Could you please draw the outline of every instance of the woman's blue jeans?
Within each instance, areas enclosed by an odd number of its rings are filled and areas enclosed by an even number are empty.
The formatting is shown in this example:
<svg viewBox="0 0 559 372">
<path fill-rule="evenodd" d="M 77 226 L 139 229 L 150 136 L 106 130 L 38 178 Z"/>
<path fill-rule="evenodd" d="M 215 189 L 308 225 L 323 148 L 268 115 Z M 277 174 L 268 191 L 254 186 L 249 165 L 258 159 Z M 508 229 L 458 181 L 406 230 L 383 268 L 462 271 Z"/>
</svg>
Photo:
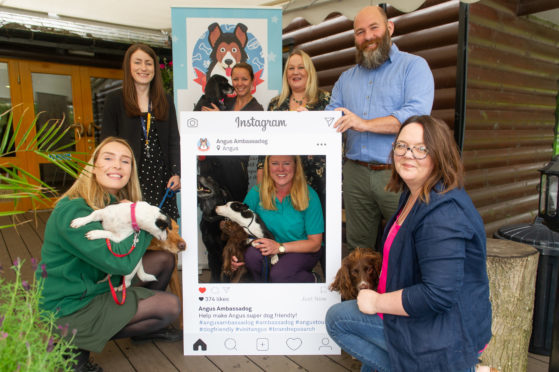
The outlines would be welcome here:
<svg viewBox="0 0 559 372">
<path fill-rule="evenodd" d="M 325 321 L 327 331 L 331 338 L 345 351 L 362 362 L 361 372 L 377 371 L 382 372 L 391 371 L 390 362 L 384 333 L 383 320 L 377 315 L 370 315 L 362 313 L 358 308 L 355 300 L 340 303 L 333 306 L 327 312 Z M 475 372 L 475 366 L 472 367 L 463 372 Z"/>
</svg>

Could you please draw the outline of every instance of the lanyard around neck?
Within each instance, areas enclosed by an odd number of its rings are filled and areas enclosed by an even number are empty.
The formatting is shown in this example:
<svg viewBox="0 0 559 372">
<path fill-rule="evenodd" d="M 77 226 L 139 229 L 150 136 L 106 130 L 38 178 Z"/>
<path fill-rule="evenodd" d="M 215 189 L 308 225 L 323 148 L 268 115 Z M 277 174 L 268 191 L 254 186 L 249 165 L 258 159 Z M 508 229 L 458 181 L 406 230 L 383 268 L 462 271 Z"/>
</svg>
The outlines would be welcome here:
<svg viewBox="0 0 559 372">
<path fill-rule="evenodd" d="M 148 106 L 148 110 L 147 117 L 141 116 L 140 118 L 145 139 L 145 144 L 148 145 L 149 141 L 149 134 L 151 123 L 151 117 L 152 119 L 151 110 L 152 110 L 151 101 L 150 101 Z"/>
</svg>

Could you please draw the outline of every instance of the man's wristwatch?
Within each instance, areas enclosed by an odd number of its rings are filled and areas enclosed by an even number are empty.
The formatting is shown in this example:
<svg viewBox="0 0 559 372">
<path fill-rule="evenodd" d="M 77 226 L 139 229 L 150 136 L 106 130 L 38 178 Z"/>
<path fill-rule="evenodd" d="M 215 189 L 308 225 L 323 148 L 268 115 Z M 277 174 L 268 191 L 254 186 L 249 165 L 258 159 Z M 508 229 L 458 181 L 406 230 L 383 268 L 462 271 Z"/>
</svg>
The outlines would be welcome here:
<svg viewBox="0 0 559 372">
<path fill-rule="evenodd" d="M 286 251 L 286 249 L 284 245 L 282 244 L 280 244 L 279 248 L 279 252 L 280 254 L 284 254 Z"/>
</svg>

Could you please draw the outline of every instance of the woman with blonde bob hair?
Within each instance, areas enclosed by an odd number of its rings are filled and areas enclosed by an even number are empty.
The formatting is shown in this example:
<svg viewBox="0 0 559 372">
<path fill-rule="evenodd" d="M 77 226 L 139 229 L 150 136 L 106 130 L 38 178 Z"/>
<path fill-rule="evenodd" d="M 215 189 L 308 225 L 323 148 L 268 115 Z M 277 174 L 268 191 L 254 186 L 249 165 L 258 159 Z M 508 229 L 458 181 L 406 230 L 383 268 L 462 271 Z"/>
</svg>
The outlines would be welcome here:
<svg viewBox="0 0 559 372">
<path fill-rule="evenodd" d="M 54 312 L 60 327 L 76 331 L 72 342 L 77 348 L 75 371 L 102 371 L 99 366 L 89 361 L 89 351 L 101 352 L 109 339 L 132 337 L 136 339 L 161 339 L 171 341 L 180 340 L 182 332 L 165 328 L 181 313 L 178 297 L 165 291 L 174 268 L 174 256 L 167 251 L 146 251 L 153 237 L 148 233 L 142 230 L 119 242 L 102 239 L 89 240 L 86 236 L 91 230 L 103 230 L 101 222 L 95 221 L 78 228 L 72 228 L 71 223 L 75 218 L 87 216 L 96 210 L 115 203 L 142 200 L 133 152 L 127 141 L 109 136 L 95 149 L 88 165 L 72 186 L 58 201 L 46 225 L 41 253 L 42 261 L 35 275 L 45 277 L 40 305 L 41 309 Z M 140 282 L 122 292 L 114 292 L 111 287 L 118 288 L 124 275 L 131 273 L 141 259 L 145 271 L 156 276 L 157 281 L 146 283 Z"/>
<path fill-rule="evenodd" d="M 245 253 L 245 263 L 237 262 L 237 258 L 233 256 L 232 265 L 233 270 L 244 264 L 256 282 L 266 281 L 278 283 L 295 283 L 316 282 L 317 278 L 312 271 L 321 256 L 322 237 L 324 230 L 324 223 L 321 205 L 317 193 L 307 185 L 299 156 L 287 155 L 273 155 L 266 156 L 262 183 L 252 188 L 245 198 L 244 203 L 252 210 L 258 214 L 266 226 L 274 234 L 274 239 L 261 238 L 254 240 Z M 265 263 L 267 259 L 279 254 L 279 261 L 269 268 Z"/>
<path fill-rule="evenodd" d="M 392 149 L 392 178 L 387 186 L 388 191 L 402 191 L 397 212 L 386 225 L 382 241 L 383 261 L 377 290 L 362 289 L 356 299 L 332 306 L 326 316 L 326 328 L 331 337 L 345 350 L 363 363 L 362 371 L 475 371 L 478 358 L 491 338 L 491 307 L 486 266 L 486 239 L 483 221 L 463 187 L 463 168 L 456 144 L 446 123 L 429 116 L 412 116 L 401 125 Z"/>
</svg>

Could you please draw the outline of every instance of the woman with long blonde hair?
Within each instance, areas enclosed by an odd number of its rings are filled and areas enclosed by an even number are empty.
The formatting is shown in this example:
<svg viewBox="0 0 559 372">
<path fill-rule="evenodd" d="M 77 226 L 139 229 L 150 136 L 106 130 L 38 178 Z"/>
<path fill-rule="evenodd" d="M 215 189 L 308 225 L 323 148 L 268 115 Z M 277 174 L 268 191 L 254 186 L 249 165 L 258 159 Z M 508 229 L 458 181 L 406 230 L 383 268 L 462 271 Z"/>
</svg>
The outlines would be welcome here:
<svg viewBox="0 0 559 372">
<path fill-rule="evenodd" d="M 316 70 L 310 56 L 302 50 L 296 49 L 289 56 L 286 63 L 283 75 L 282 89 L 279 96 L 273 98 L 270 102 L 268 107 L 268 111 L 314 111 L 323 110 L 328 105 L 331 94 L 318 88 L 318 79 Z"/>
<path fill-rule="evenodd" d="M 40 307 L 55 313 L 58 326 L 76 330 L 73 342 L 77 349 L 75 371 L 101 371 L 100 367 L 89 361 L 89 351 L 101 352 L 109 339 L 131 337 L 154 338 L 172 340 L 180 339 L 180 331 L 173 334 L 166 327 L 181 313 L 178 297 L 165 291 L 174 268 L 174 256 L 167 251 L 146 251 L 153 237 L 143 230 L 119 242 L 109 242 L 104 239 L 88 240 L 85 235 L 90 231 L 103 229 L 101 222 L 96 221 L 74 229 L 70 225 L 75 218 L 87 216 L 94 211 L 114 203 L 142 200 L 134 156 L 131 148 L 125 140 L 109 136 L 96 148 L 90 160 L 90 164 L 80 175 L 73 185 L 58 201 L 47 223 L 41 252 L 42 260 L 36 275 L 45 278 Z M 112 293 L 109 286 L 118 287 L 121 283 L 122 276 L 131 273 L 141 259 L 145 271 L 156 276 L 157 281 L 147 283 L 139 282 L 137 286 L 126 288 L 126 294 Z"/>
<path fill-rule="evenodd" d="M 310 56 L 302 50 L 296 49 L 289 56 L 286 62 L 283 77 L 282 89 L 279 96 L 277 96 L 271 100 L 268 107 L 268 111 L 317 111 L 324 110 L 330 100 L 330 93 L 318 88 L 318 79 L 316 70 Z M 307 155 L 301 158 L 305 176 L 309 185 L 318 193 L 324 211 L 326 187 L 325 180 L 326 157 L 323 155 Z M 257 178 L 259 182 L 262 177 L 263 157 L 259 157 L 257 167 Z"/>
<path fill-rule="evenodd" d="M 274 239 L 261 238 L 254 240 L 245 253 L 245 262 L 240 264 L 234 256 L 232 264 L 234 269 L 244 264 L 253 277 L 254 281 L 266 281 L 280 283 L 301 283 L 318 281 L 317 277 L 312 271 L 322 255 L 322 238 L 324 231 L 324 221 L 320 201 L 316 192 L 307 185 L 303 171 L 300 157 L 292 155 L 273 155 L 266 156 L 262 182 L 249 191 L 244 201 L 250 209 L 257 213 L 274 236 Z M 263 268 L 264 261 L 275 255 L 279 255 L 279 261 L 269 268 L 269 276 Z"/>
</svg>

